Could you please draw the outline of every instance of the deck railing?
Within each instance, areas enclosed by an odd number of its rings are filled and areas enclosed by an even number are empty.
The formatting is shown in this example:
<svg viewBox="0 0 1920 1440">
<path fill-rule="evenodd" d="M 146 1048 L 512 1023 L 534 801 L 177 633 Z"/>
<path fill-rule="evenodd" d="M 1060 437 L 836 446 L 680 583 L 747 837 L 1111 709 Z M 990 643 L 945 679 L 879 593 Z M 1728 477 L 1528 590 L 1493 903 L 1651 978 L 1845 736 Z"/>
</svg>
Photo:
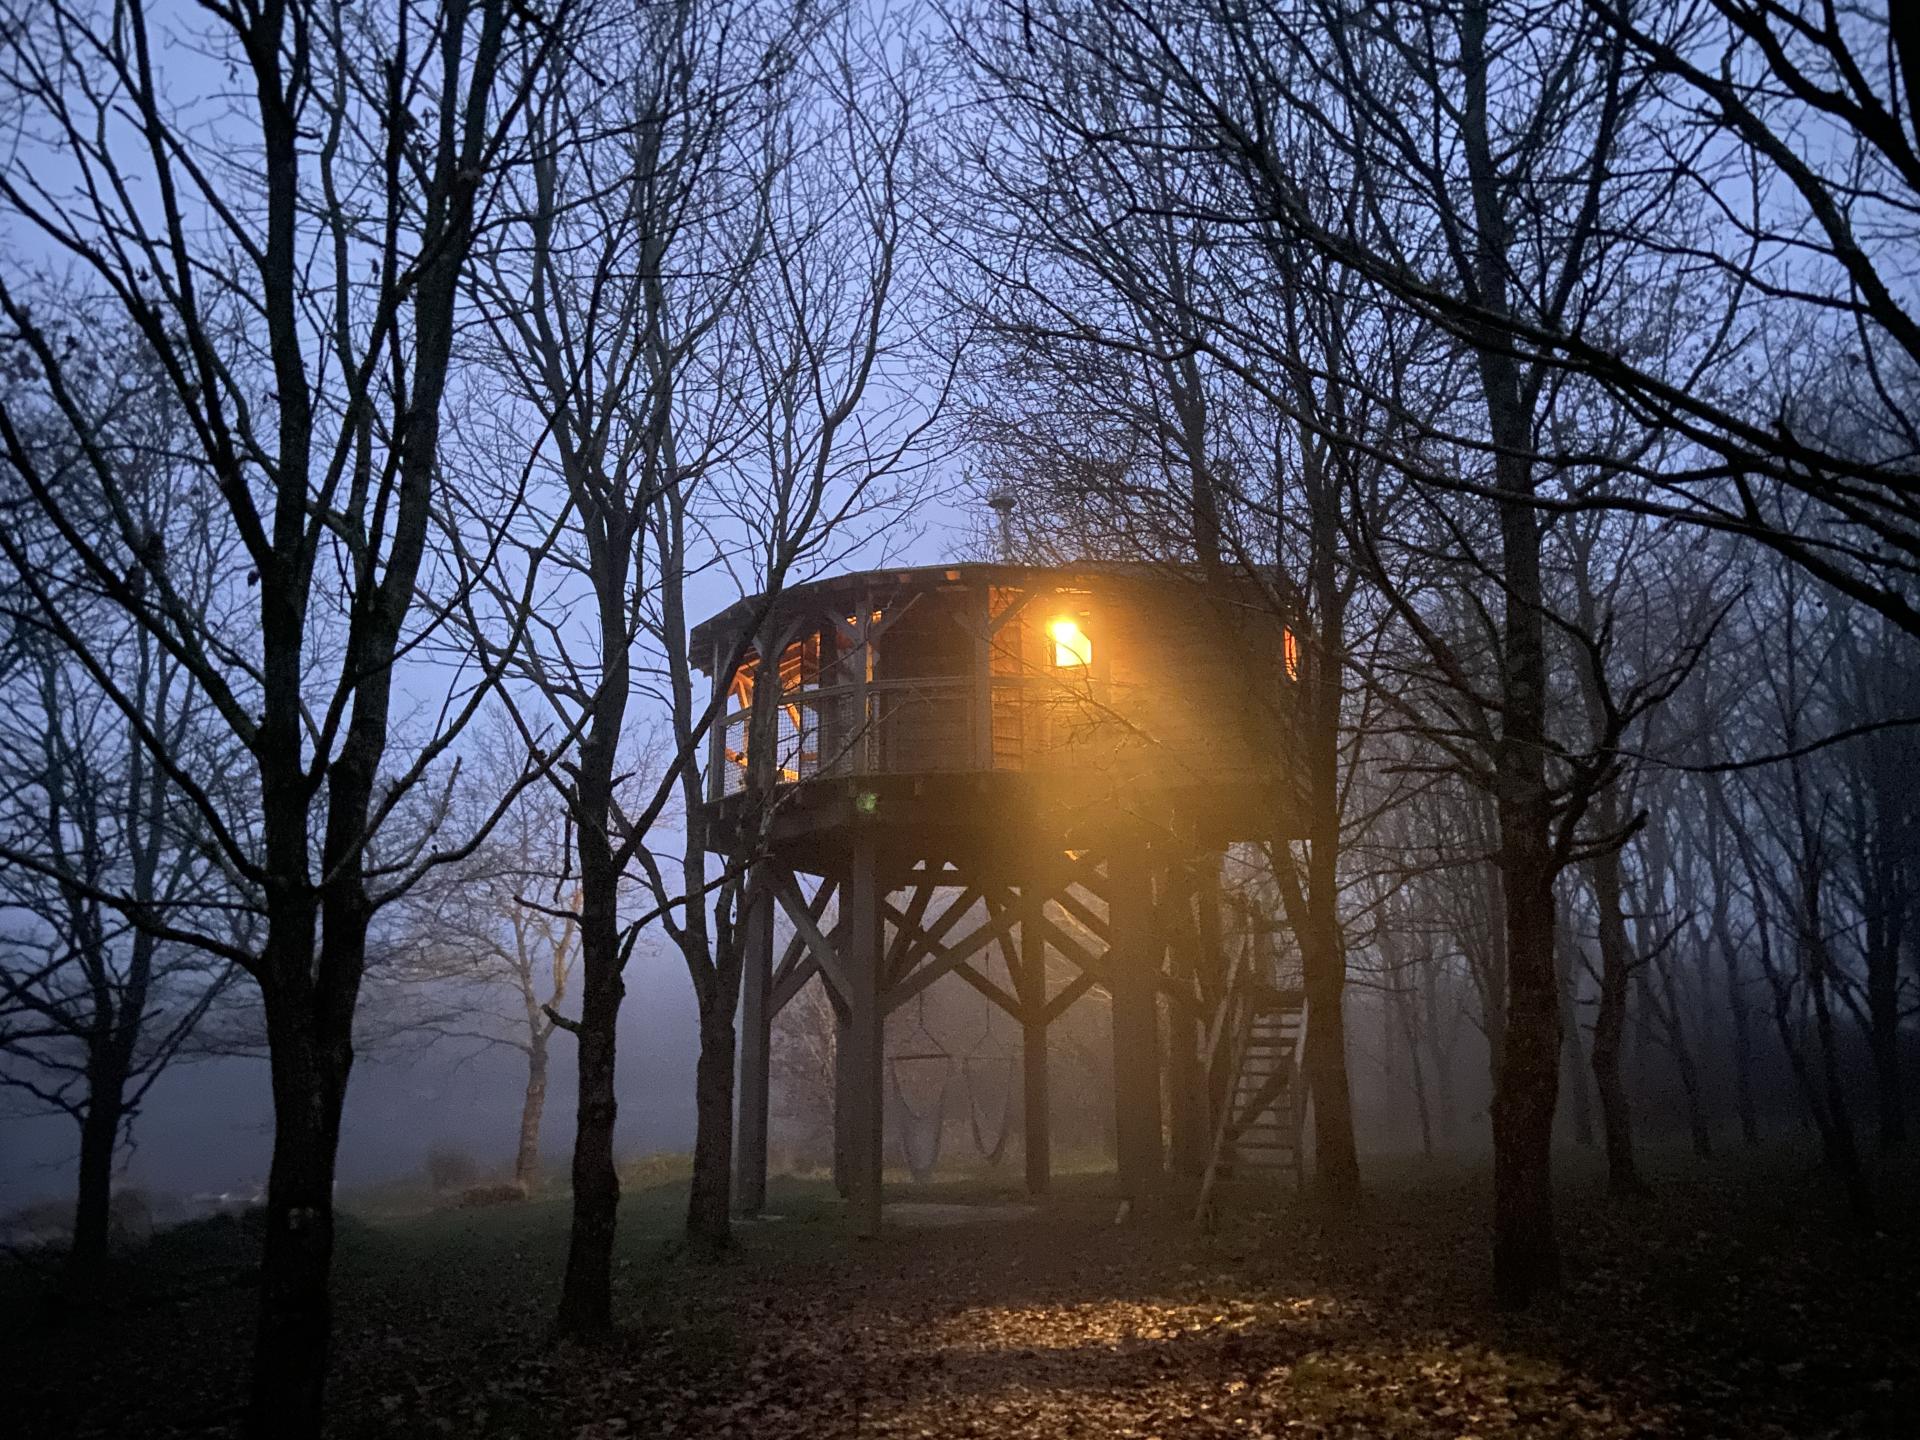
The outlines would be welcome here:
<svg viewBox="0 0 1920 1440">
<path fill-rule="evenodd" d="M 991 677 L 988 700 L 982 705 L 974 676 L 890 680 L 790 691 L 782 699 L 776 727 L 776 783 L 787 784 L 832 777 L 1030 769 L 1045 763 L 1045 758 L 1098 724 L 1083 694 L 1046 675 Z M 721 765 L 709 788 L 715 798 L 747 789 L 749 711 L 740 709 L 726 716 Z"/>
</svg>

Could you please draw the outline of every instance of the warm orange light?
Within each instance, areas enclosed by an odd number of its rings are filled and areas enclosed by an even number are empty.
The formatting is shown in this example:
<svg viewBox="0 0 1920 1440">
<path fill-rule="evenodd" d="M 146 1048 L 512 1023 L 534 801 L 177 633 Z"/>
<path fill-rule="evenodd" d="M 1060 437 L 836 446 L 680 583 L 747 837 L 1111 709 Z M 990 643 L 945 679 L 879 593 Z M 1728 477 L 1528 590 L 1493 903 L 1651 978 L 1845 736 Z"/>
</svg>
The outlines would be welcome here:
<svg viewBox="0 0 1920 1440">
<path fill-rule="evenodd" d="M 1083 667 L 1090 665 L 1092 652 L 1091 640 L 1077 620 L 1069 615 L 1053 619 L 1048 626 L 1048 632 L 1053 642 L 1054 665 L 1060 668 Z"/>
<path fill-rule="evenodd" d="M 1295 680 L 1299 679 L 1300 661 L 1298 636 L 1291 628 L 1283 628 L 1283 651 L 1285 672 L 1288 679 Z"/>
</svg>

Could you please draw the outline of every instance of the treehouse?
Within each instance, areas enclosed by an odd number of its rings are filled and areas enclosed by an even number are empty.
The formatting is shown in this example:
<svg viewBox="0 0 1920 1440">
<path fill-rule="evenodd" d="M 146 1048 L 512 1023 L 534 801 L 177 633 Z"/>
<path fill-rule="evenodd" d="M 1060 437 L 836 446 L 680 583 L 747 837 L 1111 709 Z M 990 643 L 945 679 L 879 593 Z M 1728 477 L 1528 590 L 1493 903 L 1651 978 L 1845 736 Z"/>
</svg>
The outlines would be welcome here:
<svg viewBox="0 0 1920 1440">
<path fill-rule="evenodd" d="M 1165 1172 L 1169 1132 L 1176 1163 L 1193 1173 L 1252 1169 L 1255 1136 L 1298 1168 L 1298 1128 L 1290 1079 L 1305 1020 L 1297 996 L 1261 992 L 1221 912 L 1220 865 L 1234 842 L 1291 839 L 1301 816 L 1293 719 L 1308 660 L 1297 633 L 1260 582 L 1116 564 L 1065 567 L 968 564 L 848 574 L 744 599 L 693 629 L 690 646 L 713 686 L 706 814 L 709 847 L 752 863 L 745 917 L 737 1188 L 743 1210 L 757 1210 L 765 1195 L 770 1021 L 816 975 L 837 1012 L 836 1168 L 863 1231 L 880 1225 L 886 1017 L 944 975 L 958 976 L 1015 1019 L 1022 1033 L 1027 1181 L 1036 1194 L 1048 1186 L 1047 1027 L 1095 987 L 1111 998 L 1117 1159 L 1124 1193 L 1137 1196 Z M 791 935 L 775 957 L 775 914 Z"/>
<path fill-rule="evenodd" d="M 1136 565 L 1066 569 L 972 564 L 854 574 L 790 588 L 773 601 L 747 598 L 694 630 L 693 653 L 713 679 L 722 717 L 713 728 L 708 802 L 722 832 L 757 820 L 762 797 L 777 793 L 774 842 L 822 874 L 843 866 L 850 829 L 855 824 L 973 858 L 1009 857 L 1032 845 L 1058 849 L 1129 816 L 1149 825 L 1184 824 L 1204 843 L 1287 834 L 1297 814 L 1289 737 L 1302 660 L 1298 638 L 1256 582 L 1214 583 Z M 753 699 L 771 683 L 775 713 L 754 730 Z"/>
</svg>

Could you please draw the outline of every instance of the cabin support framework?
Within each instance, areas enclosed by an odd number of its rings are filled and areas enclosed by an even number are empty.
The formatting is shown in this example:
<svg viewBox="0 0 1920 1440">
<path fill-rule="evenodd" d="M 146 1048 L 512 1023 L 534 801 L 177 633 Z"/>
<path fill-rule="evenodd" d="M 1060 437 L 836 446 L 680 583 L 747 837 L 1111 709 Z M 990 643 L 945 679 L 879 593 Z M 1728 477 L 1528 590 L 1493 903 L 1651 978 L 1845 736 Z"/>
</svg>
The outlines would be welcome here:
<svg viewBox="0 0 1920 1440">
<path fill-rule="evenodd" d="M 821 977 L 838 1018 L 836 1067 L 838 1171 L 859 1234 L 876 1234 L 881 1220 L 885 1018 L 946 976 L 957 977 L 1010 1017 L 1021 1039 L 1021 1086 L 1026 1188 L 1040 1196 L 1051 1186 L 1048 1031 L 1067 1009 L 1097 991 L 1112 1007 L 1114 1127 L 1120 1194 L 1137 1201 L 1153 1191 L 1168 1167 L 1163 1089 L 1172 1101 L 1174 1168 L 1196 1175 L 1202 1162 L 1209 1076 L 1201 1046 L 1207 1010 L 1224 981 L 1226 958 L 1199 938 L 1220 933 L 1219 918 L 1195 913 L 1211 896 L 1190 877 L 1218 870 L 1218 854 L 1168 853 L 1169 847 L 1129 837 L 1103 853 L 1083 851 L 982 873 L 937 857 L 902 862 L 874 836 L 851 845 L 844 874 L 808 874 L 775 857 L 755 867 L 744 973 L 735 1195 L 742 1214 L 759 1214 L 766 1199 L 769 1073 L 772 1022 L 810 978 Z M 779 907 L 792 936 L 776 956 L 772 910 Z M 989 972 L 990 953 L 1001 956 L 1010 985 Z"/>
<path fill-rule="evenodd" d="M 707 842 L 728 864 L 746 864 L 735 1201 L 749 1215 L 766 1205 L 772 1027 L 781 1010 L 817 976 L 835 1014 L 835 1174 L 862 1234 L 881 1224 L 887 1015 L 951 976 L 1009 1015 L 1017 1029 L 1027 1188 L 1038 1196 L 1051 1185 L 1049 1029 L 1075 1003 L 1105 1003 L 1111 1010 L 1115 1154 L 1121 1195 L 1139 1201 L 1168 1171 L 1217 1174 L 1235 1128 L 1218 1121 L 1235 1093 L 1232 1010 L 1236 944 L 1221 910 L 1221 859 L 1236 842 L 1287 840 L 1299 779 L 1286 764 L 1301 652 L 1266 583 L 1204 584 L 1146 569 L 968 565 L 840 577 L 745 601 L 695 628 L 689 644 L 710 661 L 718 717 L 708 758 Z"/>
</svg>

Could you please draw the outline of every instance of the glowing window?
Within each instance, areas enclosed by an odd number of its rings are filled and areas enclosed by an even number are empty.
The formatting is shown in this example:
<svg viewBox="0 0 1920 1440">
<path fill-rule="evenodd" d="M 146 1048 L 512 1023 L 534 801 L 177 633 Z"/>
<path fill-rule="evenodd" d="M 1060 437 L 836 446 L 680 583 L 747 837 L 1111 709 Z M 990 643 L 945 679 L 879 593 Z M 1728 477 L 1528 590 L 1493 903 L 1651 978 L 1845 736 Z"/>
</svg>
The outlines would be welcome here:
<svg viewBox="0 0 1920 1440">
<path fill-rule="evenodd" d="M 1091 664 L 1092 641 L 1077 618 L 1069 616 L 1054 618 L 1048 625 L 1048 631 L 1053 643 L 1053 664 L 1059 668 L 1085 667 Z"/>
<path fill-rule="evenodd" d="M 1298 680 L 1300 667 L 1299 643 L 1297 634 L 1290 628 L 1283 628 L 1283 653 L 1285 673 L 1289 680 Z"/>
</svg>

